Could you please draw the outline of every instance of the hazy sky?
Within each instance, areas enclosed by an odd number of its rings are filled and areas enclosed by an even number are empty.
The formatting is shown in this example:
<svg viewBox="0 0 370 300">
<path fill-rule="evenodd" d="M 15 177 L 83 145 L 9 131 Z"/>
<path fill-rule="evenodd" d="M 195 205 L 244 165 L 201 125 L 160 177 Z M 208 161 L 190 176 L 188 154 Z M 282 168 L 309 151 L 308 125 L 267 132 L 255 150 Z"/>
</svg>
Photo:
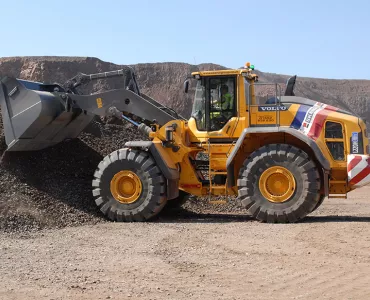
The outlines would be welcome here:
<svg viewBox="0 0 370 300">
<path fill-rule="evenodd" d="M 260 1 L 232 0 L 223 1 L 213 0 L 173 0 L 95 1 L 67 0 L 61 1 L 31 0 L 19 1 L 0 0 L 0 13 L 1 31 L 0 56 L 32 56 L 36 55 L 67 56 L 91 56 L 119 64 L 129 64 L 151 62 L 185 62 L 195 64 L 210 62 L 237 69 L 249 60 L 260 71 L 313 77 L 360 79 L 370 79 L 370 1 L 314 0 L 277 1 L 269 0 Z"/>
</svg>

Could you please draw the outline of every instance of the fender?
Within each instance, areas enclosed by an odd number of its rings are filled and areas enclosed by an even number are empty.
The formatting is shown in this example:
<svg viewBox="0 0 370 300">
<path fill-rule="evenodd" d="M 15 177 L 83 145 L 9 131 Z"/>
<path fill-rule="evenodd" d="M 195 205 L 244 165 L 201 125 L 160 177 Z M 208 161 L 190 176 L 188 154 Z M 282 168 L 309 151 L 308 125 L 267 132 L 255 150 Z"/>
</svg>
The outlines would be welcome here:
<svg viewBox="0 0 370 300">
<path fill-rule="evenodd" d="M 160 143 L 154 143 L 151 141 L 131 141 L 125 143 L 125 147 L 132 149 L 138 149 L 149 152 L 164 176 L 167 180 L 167 199 L 170 200 L 175 198 L 179 196 L 179 180 L 180 176 L 179 171 L 174 163 L 168 158 L 167 159 L 167 154 L 163 148 L 163 151 Z"/>
<path fill-rule="evenodd" d="M 321 165 L 322 169 L 324 170 L 324 174 L 327 174 L 330 170 L 330 163 L 325 157 L 320 149 L 316 143 L 307 136 L 301 133 L 295 129 L 287 127 L 266 128 L 262 127 L 263 128 L 248 128 L 244 129 L 241 135 L 238 139 L 236 143 L 234 148 L 230 154 L 227 160 L 226 167 L 227 167 L 228 187 L 232 187 L 235 186 L 234 165 L 234 159 L 239 149 L 243 143 L 245 138 L 247 134 L 264 133 L 281 132 L 288 133 L 306 143 L 314 152 L 317 159 Z"/>
</svg>

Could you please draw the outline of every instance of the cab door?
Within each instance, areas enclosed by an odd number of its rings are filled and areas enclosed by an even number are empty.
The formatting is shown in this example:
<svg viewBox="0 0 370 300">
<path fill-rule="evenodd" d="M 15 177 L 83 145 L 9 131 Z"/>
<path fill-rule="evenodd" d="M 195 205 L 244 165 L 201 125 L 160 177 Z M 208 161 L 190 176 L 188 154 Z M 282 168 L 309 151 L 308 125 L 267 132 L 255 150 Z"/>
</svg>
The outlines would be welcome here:
<svg viewBox="0 0 370 300">
<path fill-rule="evenodd" d="M 204 77 L 198 81 L 192 116 L 193 117 L 189 121 L 189 126 L 197 138 L 213 139 L 228 138 L 232 137 L 234 131 L 237 124 L 237 75 L 232 76 Z"/>
<path fill-rule="evenodd" d="M 209 84 L 208 94 L 209 111 L 208 115 L 209 117 L 208 128 L 209 136 L 217 135 L 224 136 L 230 136 L 232 131 L 233 123 L 234 122 L 230 122 L 232 118 L 236 117 L 236 77 L 235 76 L 231 77 L 209 77 Z"/>
</svg>

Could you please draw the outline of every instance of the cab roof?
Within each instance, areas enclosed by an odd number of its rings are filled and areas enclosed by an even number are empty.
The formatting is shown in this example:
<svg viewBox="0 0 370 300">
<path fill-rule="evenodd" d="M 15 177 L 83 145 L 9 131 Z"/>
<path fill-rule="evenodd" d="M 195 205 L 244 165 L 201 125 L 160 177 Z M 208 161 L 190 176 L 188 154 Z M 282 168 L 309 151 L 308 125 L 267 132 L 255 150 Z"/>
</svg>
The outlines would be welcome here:
<svg viewBox="0 0 370 300">
<path fill-rule="evenodd" d="M 232 75 L 239 75 L 243 73 L 247 73 L 249 71 L 246 69 L 233 69 L 231 70 L 220 70 L 208 71 L 192 72 L 191 74 L 194 78 L 196 75 L 203 76 L 213 76 Z"/>
</svg>

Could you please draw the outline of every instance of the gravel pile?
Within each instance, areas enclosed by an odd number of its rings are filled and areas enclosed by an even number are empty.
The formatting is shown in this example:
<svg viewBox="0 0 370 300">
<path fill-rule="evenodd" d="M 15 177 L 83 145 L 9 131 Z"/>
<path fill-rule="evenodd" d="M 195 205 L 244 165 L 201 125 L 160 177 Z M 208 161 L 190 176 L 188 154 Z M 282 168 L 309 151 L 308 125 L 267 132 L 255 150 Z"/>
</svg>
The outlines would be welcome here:
<svg viewBox="0 0 370 300">
<path fill-rule="evenodd" d="M 93 202 L 91 191 L 92 176 L 96 167 L 104 156 L 122 147 L 126 141 L 144 139 L 131 124 L 106 124 L 99 122 L 94 122 L 86 132 L 82 133 L 78 139 L 67 141 L 50 148 L 34 152 L 3 152 L 6 148 L 4 137 L 0 136 L 0 231 L 13 232 L 35 231 L 46 228 L 59 228 L 84 224 L 93 224 L 106 221 Z M 207 198 L 192 199 L 184 205 L 184 209 L 176 212 L 172 215 L 167 214 L 160 217 L 166 219 L 171 218 L 175 221 L 177 217 L 190 217 L 194 215 L 221 212 L 232 212 L 239 211 L 233 200 L 227 206 L 209 204 Z"/>
<path fill-rule="evenodd" d="M 0 170 L 0 230 L 6 232 L 38 230 L 44 228 L 52 228 L 95 223 L 105 221 L 92 200 L 91 187 L 92 176 L 96 167 L 104 156 L 116 149 L 123 147 L 124 143 L 129 140 L 137 140 L 142 138 L 130 124 L 119 125 L 107 124 L 98 126 L 92 123 L 91 129 L 100 134 L 82 133 L 79 139 L 67 141 L 50 148 L 34 152 L 4 152 L 6 147 L 4 137 L 1 137 L 0 148 L 1 153 Z"/>
</svg>

